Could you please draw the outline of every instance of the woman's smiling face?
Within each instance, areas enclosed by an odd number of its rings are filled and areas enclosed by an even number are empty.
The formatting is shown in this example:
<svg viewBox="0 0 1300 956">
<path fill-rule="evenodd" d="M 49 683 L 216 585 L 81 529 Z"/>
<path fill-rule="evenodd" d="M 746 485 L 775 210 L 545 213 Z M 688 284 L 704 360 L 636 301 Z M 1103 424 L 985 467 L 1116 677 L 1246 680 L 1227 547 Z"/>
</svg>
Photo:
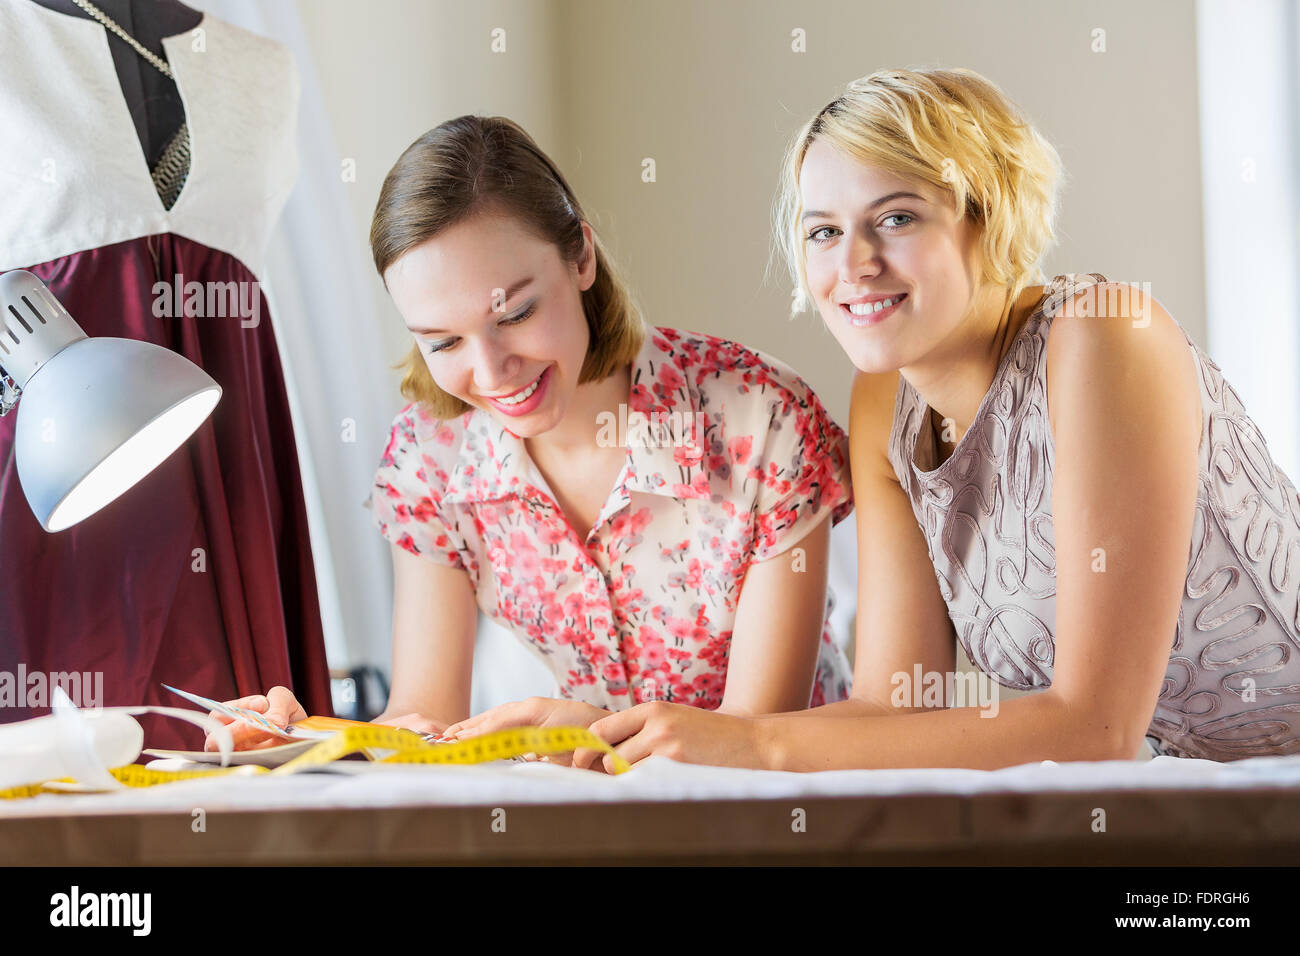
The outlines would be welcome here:
<svg viewBox="0 0 1300 956">
<path fill-rule="evenodd" d="M 861 164 L 821 138 L 809 145 L 799 176 L 803 215 L 801 223 L 808 286 L 820 314 L 854 365 L 866 373 L 900 369 L 921 358 L 959 327 L 970 313 L 976 290 L 978 229 L 967 219 L 957 220 L 951 199 L 927 184 L 904 180 L 889 172 Z M 883 300 L 888 296 L 895 304 L 874 314 L 855 315 L 848 306 L 864 299 Z"/>
<path fill-rule="evenodd" d="M 587 353 L 590 335 L 580 296 L 595 280 L 595 258 L 591 228 L 583 222 L 586 245 L 583 258 L 576 266 L 564 262 L 556 246 L 535 236 L 512 217 L 493 212 L 477 214 L 450 227 L 396 259 L 384 275 L 388 290 L 419 347 L 433 379 L 442 390 L 490 414 L 522 439 L 548 431 L 562 420 L 578 382 Z"/>
</svg>

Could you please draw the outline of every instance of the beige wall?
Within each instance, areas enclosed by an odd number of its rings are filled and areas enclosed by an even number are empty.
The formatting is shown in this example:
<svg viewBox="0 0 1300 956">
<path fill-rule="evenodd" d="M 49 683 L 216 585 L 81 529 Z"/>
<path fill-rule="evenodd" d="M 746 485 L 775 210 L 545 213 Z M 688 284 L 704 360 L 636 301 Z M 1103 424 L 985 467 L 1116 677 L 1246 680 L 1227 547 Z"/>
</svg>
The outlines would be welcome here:
<svg viewBox="0 0 1300 956">
<path fill-rule="evenodd" d="M 452 0 L 296 0 L 340 154 L 331 164 L 350 158 L 356 160 L 356 181 L 346 184 L 355 223 L 354 232 L 340 237 L 367 266 L 382 327 L 394 363 L 406 353 L 412 341 L 373 267 L 368 234 L 382 180 L 401 153 L 420 135 L 448 119 L 468 113 L 501 114 L 517 120 L 549 151 L 562 139 L 559 106 L 565 99 L 555 64 L 563 55 L 555 5 L 549 1 L 477 2 Z M 490 31 L 499 25 L 507 30 L 507 53 L 489 52 Z M 397 372 L 385 383 L 375 383 L 391 391 L 394 413 L 405 403 L 397 393 Z"/>
<path fill-rule="evenodd" d="M 349 186 L 355 234 L 338 237 L 369 263 L 368 228 L 382 178 L 403 149 L 423 131 L 461 113 L 504 114 L 521 123 L 560 166 L 631 281 L 649 322 L 727 336 L 785 359 L 810 382 L 846 427 L 851 367 L 814 314 L 788 319 L 789 281 L 771 254 L 770 215 L 783 150 L 798 127 L 854 78 L 885 67 L 966 66 L 1002 85 L 1056 147 L 1067 170 L 1057 247 L 1045 261 L 1045 272 L 1101 272 L 1111 279 L 1144 282 L 1202 347 L 1206 346 L 1194 4 L 1183 0 L 1094 0 L 1086 5 L 1038 0 L 911 0 L 906 4 L 852 1 L 809 4 L 792 0 L 513 0 L 298 0 L 341 153 L 357 160 L 358 180 Z M 410 339 L 376 275 L 373 291 L 394 362 L 409 348 Z M 490 32 L 498 26 L 506 30 L 506 53 L 490 52 Z M 806 31 L 807 52 L 791 52 L 791 30 Z M 657 182 L 641 182 L 642 160 L 656 162 Z M 1093 52 L 1096 30 L 1105 30 L 1105 52 Z M 393 410 L 401 405 L 392 376 Z"/>
<path fill-rule="evenodd" d="M 782 151 L 796 128 L 855 77 L 890 66 L 966 66 L 987 75 L 1017 100 L 1057 148 L 1068 171 L 1057 247 L 1045 263 L 1046 272 L 1099 271 L 1114 279 L 1144 282 L 1201 345 L 1206 345 L 1193 4 L 1182 0 L 1096 0 L 1088 4 L 1018 0 L 800 3 L 789 0 L 540 0 L 534 1 L 298 0 L 343 155 L 358 159 L 358 181 L 350 186 L 357 231 L 347 240 L 368 263 L 368 227 L 381 180 L 397 156 L 416 136 L 447 118 L 467 112 L 502 113 L 522 123 L 559 164 L 627 272 L 650 322 L 727 336 L 784 358 L 810 382 L 845 425 L 851 367 L 813 313 L 788 320 L 789 285 L 779 267 L 765 280 L 771 248 L 769 218 Z M 410 343 L 376 276 L 375 291 L 395 361 Z M 506 28 L 507 53 L 489 52 L 493 27 Z M 790 52 L 794 28 L 806 30 L 807 53 Z M 641 161 L 656 160 L 657 182 L 641 182 Z M 1105 30 L 1106 52 L 1091 52 L 1095 29 Z"/>
</svg>

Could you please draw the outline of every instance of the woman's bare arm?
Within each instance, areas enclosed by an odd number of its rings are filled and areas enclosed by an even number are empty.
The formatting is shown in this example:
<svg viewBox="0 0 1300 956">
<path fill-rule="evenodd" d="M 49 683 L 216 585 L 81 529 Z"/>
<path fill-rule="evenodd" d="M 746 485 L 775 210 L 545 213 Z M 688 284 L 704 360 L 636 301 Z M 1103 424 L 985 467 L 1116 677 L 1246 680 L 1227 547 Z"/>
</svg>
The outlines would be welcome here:
<svg viewBox="0 0 1300 956">
<path fill-rule="evenodd" d="M 375 721 L 381 722 L 416 712 L 446 726 L 469 716 L 474 643 L 477 627 L 477 605 L 468 572 L 411 553 L 391 543 L 394 573 L 393 662 L 391 692 L 386 709 Z"/>
<path fill-rule="evenodd" d="M 1139 749 L 1157 700 L 1177 622 L 1195 510 L 1199 432 L 1199 388 L 1189 352 L 1176 325 L 1155 299 L 1146 299 L 1147 323 L 1138 327 L 1125 315 L 1073 315 L 1067 308 L 1055 318 L 1048 346 L 1049 409 L 1056 448 L 1053 511 L 1057 566 L 1056 646 L 1052 687 L 1002 704 L 990 720 L 977 707 L 908 714 L 886 723 L 872 717 L 849 721 L 822 718 L 819 711 L 757 719 L 755 748 L 759 765 L 782 769 L 937 766 L 989 769 L 1042 759 L 1073 760 L 1130 759 Z"/>
<path fill-rule="evenodd" d="M 828 567 L 830 513 L 828 508 L 825 518 L 787 550 L 750 566 L 744 578 L 733 628 L 724 695 L 717 712 L 749 716 L 804 709 L 809 702 L 824 624 Z"/>
<path fill-rule="evenodd" d="M 873 375 L 858 373 L 854 379 L 850 431 L 853 475 L 858 526 L 858 605 L 855 662 L 854 697 L 870 702 L 887 714 L 898 715 L 920 709 L 892 702 L 896 674 L 905 673 L 910 682 L 917 663 L 923 672 L 949 673 L 956 669 L 955 633 L 930 560 L 926 543 L 909 500 L 897 480 L 887 452 L 899 381 L 898 372 Z"/>
<path fill-rule="evenodd" d="M 901 672 L 911 679 L 915 663 L 924 671 L 946 673 L 955 670 L 955 635 L 919 528 L 909 502 L 898 483 L 886 453 L 899 379 L 897 371 L 875 375 L 856 373 L 852 390 L 849 436 L 858 544 L 858 575 L 854 680 L 849 699 L 815 709 L 818 716 L 898 716 L 921 708 L 892 704 L 893 676 Z"/>
<path fill-rule="evenodd" d="M 691 708 L 653 702 L 597 721 L 591 727 L 632 764 L 655 753 L 682 761 L 787 770 L 911 767 L 999 768 L 1045 759 L 1066 761 L 1133 759 L 1149 725 L 1167 667 L 1185 580 L 1198 483 L 1199 389 L 1193 359 L 1176 324 L 1153 299 L 1144 304 L 1150 318 L 1140 328 L 1126 316 L 1057 316 L 1049 339 L 1047 359 L 1049 410 L 1056 448 L 1053 501 L 1057 581 L 1053 685 L 993 708 L 961 707 L 904 713 L 886 720 L 878 716 L 832 716 L 829 708 L 755 718 L 694 713 Z M 907 544 L 905 539 L 876 541 L 882 561 Z"/>
</svg>

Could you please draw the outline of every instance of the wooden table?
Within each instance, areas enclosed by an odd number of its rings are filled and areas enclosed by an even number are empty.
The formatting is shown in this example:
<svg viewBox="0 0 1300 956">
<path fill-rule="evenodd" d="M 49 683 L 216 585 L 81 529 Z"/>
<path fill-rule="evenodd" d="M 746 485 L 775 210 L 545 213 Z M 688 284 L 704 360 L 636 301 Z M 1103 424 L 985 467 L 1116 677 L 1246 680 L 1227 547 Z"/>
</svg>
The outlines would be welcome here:
<svg viewBox="0 0 1300 956">
<path fill-rule="evenodd" d="M 360 808 L 209 811 L 204 832 L 193 833 L 190 812 L 74 814 L 75 796 L 68 797 L 68 814 L 0 818 L 0 865 L 147 865 L 152 866 L 436 864 L 664 864 L 1225 865 L 1300 865 L 1300 788 L 1131 790 L 659 802 Z M 1093 832 L 1096 808 L 1105 812 L 1105 832 Z M 801 808 L 805 830 L 795 826 Z"/>
</svg>

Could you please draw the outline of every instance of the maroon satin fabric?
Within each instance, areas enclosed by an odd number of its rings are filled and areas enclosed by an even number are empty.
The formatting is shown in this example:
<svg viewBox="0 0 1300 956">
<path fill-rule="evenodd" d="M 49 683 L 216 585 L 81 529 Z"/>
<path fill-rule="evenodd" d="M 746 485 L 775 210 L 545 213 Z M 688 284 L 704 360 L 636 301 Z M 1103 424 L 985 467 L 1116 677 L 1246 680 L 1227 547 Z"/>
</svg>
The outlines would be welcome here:
<svg viewBox="0 0 1300 956">
<path fill-rule="evenodd" d="M 219 700 L 262 693 L 277 684 L 289 686 L 311 714 L 332 715 L 325 648 L 295 441 L 269 308 L 259 289 L 260 323 L 245 329 L 239 317 L 155 317 L 155 282 L 191 282 L 254 282 L 254 276 L 233 256 L 175 234 L 159 234 L 86 251 L 27 268 L 46 283 L 88 335 L 130 338 L 165 346 L 195 362 L 219 383 L 224 393 L 208 421 L 159 467 L 105 508 L 69 529 L 51 535 L 41 528 L 22 493 L 13 456 L 14 427 L 23 403 L 0 421 L 0 667 L 16 677 L 20 661 L 28 672 L 103 672 L 102 705 L 192 705 L 162 688 L 165 683 Z M 145 747 L 201 750 L 204 731 L 182 720 L 144 715 Z M 49 713 L 48 707 L 0 707 L 0 723 Z M 202 548 L 207 568 L 197 571 L 195 549 Z"/>
</svg>

